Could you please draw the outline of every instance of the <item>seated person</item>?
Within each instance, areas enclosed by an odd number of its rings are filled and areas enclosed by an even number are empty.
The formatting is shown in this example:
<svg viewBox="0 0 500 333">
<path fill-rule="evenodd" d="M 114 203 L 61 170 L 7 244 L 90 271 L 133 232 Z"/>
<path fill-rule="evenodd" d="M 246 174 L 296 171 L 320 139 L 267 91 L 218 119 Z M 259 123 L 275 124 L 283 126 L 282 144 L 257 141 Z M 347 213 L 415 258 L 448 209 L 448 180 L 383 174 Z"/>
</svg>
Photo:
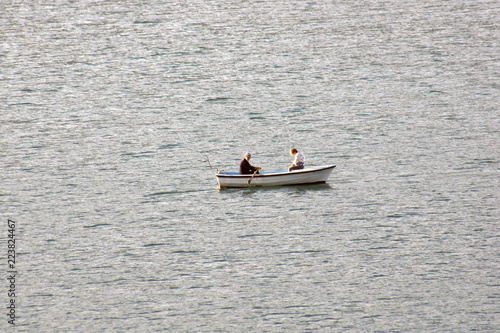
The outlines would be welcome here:
<svg viewBox="0 0 500 333">
<path fill-rule="evenodd" d="M 256 173 L 259 174 L 259 170 L 263 169 L 260 167 L 255 167 L 250 164 L 249 161 L 251 159 L 251 155 L 250 153 L 246 153 L 243 159 L 241 160 L 239 168 L 239 174 L 252 174 Z"/>
<path fill-rule="evenodd" d="M 295 156 L 293 163 L 288 169 L 289 172 L 295 170 L 304 169 L 305 157 L 303 153 L 298 151 L 294 148 L 293 147 L 290 151 L 290 155 Z"/>
</svg>

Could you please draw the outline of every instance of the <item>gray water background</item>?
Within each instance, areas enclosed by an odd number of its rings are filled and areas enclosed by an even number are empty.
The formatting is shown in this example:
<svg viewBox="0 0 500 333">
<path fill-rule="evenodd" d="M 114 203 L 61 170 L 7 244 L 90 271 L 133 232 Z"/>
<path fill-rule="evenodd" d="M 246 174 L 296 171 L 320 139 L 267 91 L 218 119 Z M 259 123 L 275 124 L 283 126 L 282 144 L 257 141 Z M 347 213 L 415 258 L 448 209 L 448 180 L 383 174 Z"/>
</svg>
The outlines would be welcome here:
<svg viewBox="0 0 500 333">
<path fill-rule="evenodd" d="M 18 325 L 11 329 L 4 314 L 0 328 L 26 332 L 279 331 L 283 332 L 380 331 L 499 331 L 500 323 L 500 107 L 500 3 L 496 1 L 126 1 L 4 1 L 0 1 L 0 211 L 3 239 L 7 236 L 7 218 L 17 221 Z M 294 146 L 305 153 L 308 165 L 337 164 L 326 185 L 259 189 L 217 190 L 214 173 L 203 160 L 208 156 L 213 167 L 234 171 L 246 150 L 253 153 L 252 163 L 268 170 L 285 169 L 292 160 L 287 151 Z M 1 296 L 6 314 L 8 285 L 4 281 Z"/>
</svg>

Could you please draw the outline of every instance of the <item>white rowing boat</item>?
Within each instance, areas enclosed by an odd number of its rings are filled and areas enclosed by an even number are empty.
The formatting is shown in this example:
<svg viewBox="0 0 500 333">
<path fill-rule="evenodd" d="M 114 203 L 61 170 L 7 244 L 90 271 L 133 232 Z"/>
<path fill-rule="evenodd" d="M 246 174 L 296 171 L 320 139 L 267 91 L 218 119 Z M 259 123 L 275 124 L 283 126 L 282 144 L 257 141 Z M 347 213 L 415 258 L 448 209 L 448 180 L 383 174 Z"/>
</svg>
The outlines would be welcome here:
<svg viewBox="0 0 500 333">
<path fill-rule="evenodd" d="M 261 172 L 258 174 L 241 175 L 237 172 L 227 172 L 222 170 L 215 174 L 220 188 L 258 186 L 270 186 L 293 185 L 316 184 L 321 183 L 325 183 L 332 171 L 337 166 L 333 165 L 328 165 L 326 166 L 312 167 L 299 170 L 295 170 L 290 172 L 286 171 Z"/>
</svg>

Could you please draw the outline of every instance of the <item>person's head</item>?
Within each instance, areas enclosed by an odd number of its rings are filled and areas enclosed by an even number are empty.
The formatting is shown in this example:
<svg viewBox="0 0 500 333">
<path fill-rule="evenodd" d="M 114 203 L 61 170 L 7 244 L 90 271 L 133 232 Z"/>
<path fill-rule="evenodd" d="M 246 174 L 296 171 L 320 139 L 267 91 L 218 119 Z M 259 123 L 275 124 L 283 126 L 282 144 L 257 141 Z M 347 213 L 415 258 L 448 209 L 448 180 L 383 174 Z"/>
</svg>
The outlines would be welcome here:
<svg viewBox="0 0 500 333">
<path fill-rule="evenodd" d="M 251 153 L 247 152 L 244 156 L 244 157 L 248 162 L 251 158 Z"/>
<path fill-rule="evenodd" d="M 293 148 L 290 150 L 290 154 L 293 155 L 294 155 L 298 152 L 297 149 Z"/>
</svg>

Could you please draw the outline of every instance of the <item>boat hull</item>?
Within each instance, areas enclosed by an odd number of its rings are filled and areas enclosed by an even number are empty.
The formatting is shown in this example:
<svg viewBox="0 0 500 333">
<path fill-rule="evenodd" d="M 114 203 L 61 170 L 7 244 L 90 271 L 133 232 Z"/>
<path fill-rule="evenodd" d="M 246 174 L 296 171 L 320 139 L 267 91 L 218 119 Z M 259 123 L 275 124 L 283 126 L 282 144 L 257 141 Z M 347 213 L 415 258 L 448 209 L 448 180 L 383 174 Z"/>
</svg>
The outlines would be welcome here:
<svg viewBox="0 0 500 333">
<path fill-rule="evenodd" d="M 270 172 L 263 172 L 262 174 L 250 175 L 240 175 L 236 173 L 229 173 L 222 171 L 216 174 L 217 181 L 220 188 L 237 188 L 253 186 L 274 186 L 299 185 L 325 183 L 330 175 L 335 165 L 327 165 L 329 166 L 316 167 L 299 170 L 295 170 L 291 172 L 284 171 Z"/>
</svg>

